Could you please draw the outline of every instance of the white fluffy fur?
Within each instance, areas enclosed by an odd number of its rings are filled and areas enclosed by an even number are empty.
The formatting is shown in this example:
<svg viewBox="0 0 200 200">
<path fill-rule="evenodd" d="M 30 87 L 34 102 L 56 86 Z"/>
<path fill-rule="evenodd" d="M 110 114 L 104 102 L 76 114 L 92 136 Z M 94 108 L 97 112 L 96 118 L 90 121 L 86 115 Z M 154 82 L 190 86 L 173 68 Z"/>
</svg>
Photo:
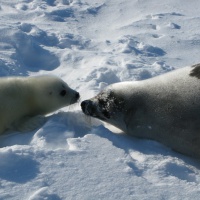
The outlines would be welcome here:
<svg viewBox="0 0 200 200">
<path fill-rule="evenodd" d="M 34 77 L 16 77 L 0 78 L 0 134 L 6 130 L 14 127 L 17 128 L 23 124 L 26 120 L 39 115 L 44 115 L 54 111 L 58 109 L 76 102 L 77 98 L 75 96 L 77 93 L 73 90 L 63 81 L 60 78 L 52 76 L 36 76 Z M 66 95 L 61 97 L 60 93 L 62 90 L 66 90 Z"/>
</svg>

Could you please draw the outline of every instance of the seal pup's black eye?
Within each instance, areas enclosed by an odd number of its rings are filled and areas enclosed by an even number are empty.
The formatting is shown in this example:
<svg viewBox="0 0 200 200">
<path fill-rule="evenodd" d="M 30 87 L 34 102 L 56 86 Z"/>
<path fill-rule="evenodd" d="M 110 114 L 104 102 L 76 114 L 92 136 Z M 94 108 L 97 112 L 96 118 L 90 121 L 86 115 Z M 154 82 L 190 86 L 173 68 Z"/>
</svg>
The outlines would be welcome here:
<svg viewBox="0 0 200 200">
<path fill-rule="evenodd" d="M 67 93 L 66 90 L 62 90 L 60 93 L 60 95 L 64 97 L 66 94 Z"/>
</svg>

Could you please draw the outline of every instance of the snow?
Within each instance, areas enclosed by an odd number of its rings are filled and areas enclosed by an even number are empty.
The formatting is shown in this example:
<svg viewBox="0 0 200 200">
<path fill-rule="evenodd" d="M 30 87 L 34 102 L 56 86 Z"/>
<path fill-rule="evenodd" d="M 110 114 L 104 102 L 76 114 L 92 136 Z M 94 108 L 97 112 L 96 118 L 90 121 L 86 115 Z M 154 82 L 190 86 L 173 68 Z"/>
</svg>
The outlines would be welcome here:
<svg viewBox="0 0 200 200">
<path fill-rule="evenodd" d="M 0 6 L 0 76 L 29 76 L 45 74 L 53 74 L 60 77 L 81 94 L 81 100 L 91 98 L 107 85 L 118 82 L 125 81 L 143 80 L 187 65 L 191 65 L 199 62 L 200 37 L 200 26 L 199 1 L 179 0 L 175 1 L 171 0 L 162 1 L 158 0 L 57 0 L 20 0 L 16 1 L 8 0 L 2 0 Z M 104 199 L 110 200 L 119 199 L 141 200 L 150 199 L 200 199 L 200 166 L 198 161 L 175 152 L 168 148 L 154 141 L 142 140 L 115 132 L 113 128 L 99 121 L 84 116 L 80 108 L 80 104 L 76 104 L 62 109 L 49 116 L 46 124 L 37 130 L 23 134 L 16 132 L 0 136 L 0 199 L 7 200 L 15 199 L 34 200 L 52 200 L 71 199 L 75 200 Z"/>
</svg>

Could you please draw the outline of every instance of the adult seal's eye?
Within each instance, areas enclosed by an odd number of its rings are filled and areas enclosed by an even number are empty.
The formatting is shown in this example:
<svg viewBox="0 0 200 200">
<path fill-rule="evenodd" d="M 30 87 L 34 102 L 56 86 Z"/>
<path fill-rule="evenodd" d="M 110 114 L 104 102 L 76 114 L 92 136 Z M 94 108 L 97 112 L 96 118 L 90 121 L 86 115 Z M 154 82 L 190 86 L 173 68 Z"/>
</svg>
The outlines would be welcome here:
<svg viewBox="0 0 200 200">
<path fill-rule="evenodd" d="M 66 94 L 67 93 L 66 90 L 62 90 L 60 93 L 60 95 L 64 97 Z"/>
</svg>

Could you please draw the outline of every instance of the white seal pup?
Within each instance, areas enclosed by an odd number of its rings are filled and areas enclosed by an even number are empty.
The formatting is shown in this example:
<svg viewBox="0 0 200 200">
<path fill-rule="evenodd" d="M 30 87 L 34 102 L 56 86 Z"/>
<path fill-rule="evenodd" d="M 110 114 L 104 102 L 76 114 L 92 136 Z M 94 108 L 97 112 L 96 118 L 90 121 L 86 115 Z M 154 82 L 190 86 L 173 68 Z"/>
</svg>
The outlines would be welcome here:
<svg viewBox="0 0 200 200">
<path fill-rule="evenodd" d="M 0 135 L 8 129 L 12 129 L 20 131 L 29 131 L 38 128 L 39 123 L 43 123 L 42 122 L 44 118 L 37 116 L 43 116 L 52 112 L 56 111 L 56 110 L 74 103 L 79 99 L 79 93 L 69 87 L 64 81 L 57 77 L 53 76 L 34 76 L 32 77 L 10 77 L 0 78 Z"/>
<path fill-rule="evenodd" d="M 141 81 L 117 83 L 109 86 L 95 97 L 88 100 L 83 101 L 81 105 L 83 112 L 87 115 L 98 118 L 119 128 L 126 133 L 138 137 L 152 139 L 158 141 L 179 152 L 194 157 L 200 158 L 200 63 L 189 67 L 185 67 L 153 78 Z"/>
</svg>

